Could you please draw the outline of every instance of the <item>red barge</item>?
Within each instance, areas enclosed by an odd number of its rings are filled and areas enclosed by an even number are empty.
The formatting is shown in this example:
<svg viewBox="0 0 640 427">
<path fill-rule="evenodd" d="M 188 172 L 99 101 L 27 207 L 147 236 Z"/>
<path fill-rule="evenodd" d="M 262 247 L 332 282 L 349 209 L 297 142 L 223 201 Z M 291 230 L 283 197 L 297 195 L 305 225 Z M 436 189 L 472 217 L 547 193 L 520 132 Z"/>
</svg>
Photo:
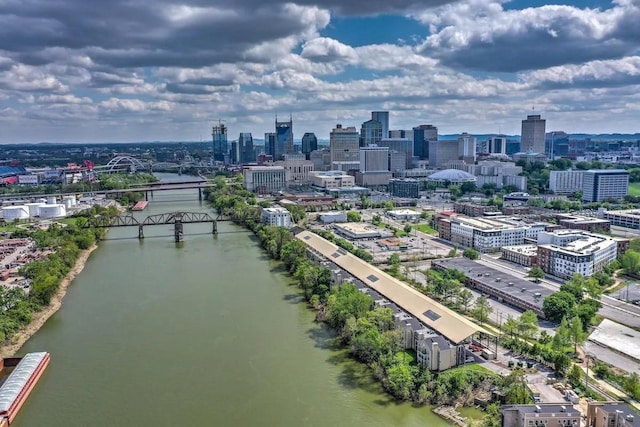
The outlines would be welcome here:
<svg viewBox="0 0 640 427">
<path fill-rule="evenodd" d="M 0 388 L 0 427 L 4 427 L 11 424 L 50 362 L 50 354 L 46 352 L 38 352 L 34 353 L 29 353 L 22 358 Z"/>
<path fill-rule="evenodd" d="M 149 202 L 147 201 L 138 201 L 132 208 L 131 210 L 134 211 L 140 211 L 144 210 L 147 206 Z"/>
</svg>

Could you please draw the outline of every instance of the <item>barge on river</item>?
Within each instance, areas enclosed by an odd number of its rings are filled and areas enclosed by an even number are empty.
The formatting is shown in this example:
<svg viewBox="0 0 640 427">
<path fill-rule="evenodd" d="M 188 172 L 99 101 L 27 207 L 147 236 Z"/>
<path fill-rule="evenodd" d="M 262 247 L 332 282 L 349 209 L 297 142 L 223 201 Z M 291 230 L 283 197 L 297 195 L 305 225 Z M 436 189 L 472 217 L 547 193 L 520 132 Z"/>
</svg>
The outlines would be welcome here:
<svg viewBox="0 0 640 427">
<path fill-rule="evenodd" d="M 33 353 L 29 353 L 22 358 L 0 388 L 0 427 L 5 427 L 10 425 L 13 421 L 48 365 L 50 361 L 50 354 L 46 352 L 37 352 Z"/>
</svg>

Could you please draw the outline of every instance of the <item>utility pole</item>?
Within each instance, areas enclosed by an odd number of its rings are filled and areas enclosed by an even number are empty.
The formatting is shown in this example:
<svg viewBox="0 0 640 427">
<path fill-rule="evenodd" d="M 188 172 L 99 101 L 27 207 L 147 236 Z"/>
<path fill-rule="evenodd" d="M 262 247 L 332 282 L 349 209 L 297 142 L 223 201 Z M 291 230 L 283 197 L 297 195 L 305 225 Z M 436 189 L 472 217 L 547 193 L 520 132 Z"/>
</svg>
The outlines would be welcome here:
<svg viewBox="0 0 640 427">
<path fill-rule="evenodd" d="M 589 364 L 590 356 L 585 353 L 586 365 L 585 387 L 585 392 L 589 391 L 588 390 L 589 369 Z"/>
</svg>

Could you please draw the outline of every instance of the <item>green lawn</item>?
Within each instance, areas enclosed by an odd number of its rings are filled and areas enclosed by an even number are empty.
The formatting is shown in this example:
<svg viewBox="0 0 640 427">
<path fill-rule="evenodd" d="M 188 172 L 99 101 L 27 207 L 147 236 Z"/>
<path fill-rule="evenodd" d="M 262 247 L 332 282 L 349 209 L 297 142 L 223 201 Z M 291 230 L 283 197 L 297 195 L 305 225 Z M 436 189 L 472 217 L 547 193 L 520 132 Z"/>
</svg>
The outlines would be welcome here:
<svg viewBox="0 0 640 427">
<path fill-rule="evenodd" d="M 437 235 L 439 233 L 428 224 L 420 224 L 418 225 L 414 225 L 413 228 L 425 233 L 433 235 Z"/>
<path fill-rule="evenodd" d="M 640 196 L 640 182 L 636 182 L 634 183 L 629 183 L 628 191 L 628 195 L 635 196 Z"/>
</svg>

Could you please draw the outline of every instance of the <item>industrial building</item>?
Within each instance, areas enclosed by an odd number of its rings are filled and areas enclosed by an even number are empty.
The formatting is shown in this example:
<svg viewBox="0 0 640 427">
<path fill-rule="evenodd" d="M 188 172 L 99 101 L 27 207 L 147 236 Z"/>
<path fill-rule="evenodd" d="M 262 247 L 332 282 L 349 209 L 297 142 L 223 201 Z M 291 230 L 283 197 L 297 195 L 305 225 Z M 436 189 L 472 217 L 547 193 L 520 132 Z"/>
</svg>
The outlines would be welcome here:
<svg viewBox="0 0 640 427">
<path fill-rule="evenodd" d="M 366 239 L 371 239 L 385 237 L 393 234 L 385 230 L 381 229 L 373 225 L 365 223 L 346 223 L 342 224 L 337 224 L 333 226 L 335 231 L 339 234 L 351 240 Z"/>
<path fill-rule="evenodd" d="M 551 232 L 544 231 L 538 234 L 538 264 L 545 272 L 561 278 L 570 279 L 576 272 L 587 277 L 601 271 L 608 265 L 617 259 L 618 251 L 618 244 L 625 245 L 626 239 L 619 239 L 579 230 L 558 230 Z"/>
<path fill-rule="evenodd" d="M 432 261 L 432 268 L 438 271 L 443 271 L 447 269 L 457 269 L 466 275 L 465 284 L 469 287 L 477 289 L 481 292 L 491 295 L 501 302 L 506 303 L 523 310 L 530 310 L 536 313 L 540 318 L 544 318 L 543 305 L 544 299 L 555 292 L 541 285 L 503 272 L 465 258 L 453 258 L 449 259 L 440 259 Z"/>
<path fill-rule="evenodd" d="M 410 209 L 398 209 L 394 210 L 386 211 L 386 215 L 397 220 L 408 220 L 415 221 L 421 217 L 421 213 Z"/>
<path fill-rule="evenodd" d="M 329 211 L 331 212 L 320 213 L 317 218 L 324 223 L 342 223 L 347 222 L 347 217 L 346 212 L 342 211 Z"/>
</svg>

